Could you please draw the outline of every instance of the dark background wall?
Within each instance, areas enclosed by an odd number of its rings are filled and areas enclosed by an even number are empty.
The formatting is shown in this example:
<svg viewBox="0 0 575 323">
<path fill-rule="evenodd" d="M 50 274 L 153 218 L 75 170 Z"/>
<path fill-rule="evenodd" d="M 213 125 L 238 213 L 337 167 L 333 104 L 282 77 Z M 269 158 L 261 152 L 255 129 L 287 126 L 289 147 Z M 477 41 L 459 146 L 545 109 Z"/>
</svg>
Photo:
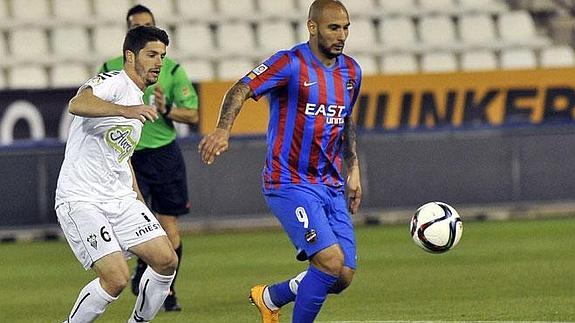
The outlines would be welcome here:
<svg viewBox="0 0 575 323">
<path fill-rule="evenodd" d="M 367 132 L 360 134 L 358 146 L 362 165 L 364 192 L 363 207 L 373 209 L 398 208 L 415 208 L 427 201 L 440 200 L 459 205 L 490 205 L 502 203 L 522 203 L 542 201 L 575 201 L 575 173 L 571 165 L 575 158 L 575 127 L 565 126 L 531 126 L 524 128 L 492 128 L 484 130 L 433 131 L 392 133 Z M 232 140 L 230 151 L 220 157 L 215 164 L 208 166 L 201 163 L 197 150 L 198 136 L 179 140 L 186 159 L 192 207 L 191 216 L 214 220 L 239 218 L 268 213 L 260 188 L 260 176 L 266 145 L 264 138 L 237 138 Z M 53 207 L 55 187 L 64 149 L 62 144 L 44 142 L 25 147 L 0 148 L 0 228 L 39 226 L 56 223 Z"/>
</svg>

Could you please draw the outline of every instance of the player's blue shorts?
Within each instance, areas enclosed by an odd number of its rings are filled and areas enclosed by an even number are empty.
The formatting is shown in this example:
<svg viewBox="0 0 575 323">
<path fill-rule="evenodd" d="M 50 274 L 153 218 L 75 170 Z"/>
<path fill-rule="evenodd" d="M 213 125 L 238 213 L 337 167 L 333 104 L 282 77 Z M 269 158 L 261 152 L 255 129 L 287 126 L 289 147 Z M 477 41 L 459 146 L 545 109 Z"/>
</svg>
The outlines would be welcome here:
<svg viewBox="0 0 575 323">
<path fill-rule="evenodd" d="M 289 185 L 278 189 L 264 190 L 265 199 L 271 210 L 281 223 L 284 229 L 297 250 L 297 259 L 303 261 L 324 249 L 338 243 L 344 254 L 344 265 L 353 269 L 356 269 L 356 247 L 353 226 L 343 190 L 338 189 L 323 185 Z"/>
</svg>

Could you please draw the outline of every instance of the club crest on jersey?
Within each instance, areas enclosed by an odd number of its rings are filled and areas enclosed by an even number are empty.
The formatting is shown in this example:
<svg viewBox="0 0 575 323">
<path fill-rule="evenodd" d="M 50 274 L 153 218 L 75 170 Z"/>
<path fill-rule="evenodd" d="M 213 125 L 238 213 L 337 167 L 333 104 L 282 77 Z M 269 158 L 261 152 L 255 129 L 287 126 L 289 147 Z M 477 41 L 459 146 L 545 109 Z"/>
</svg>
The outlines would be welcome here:
<svg viewBox="0 0 575 323">
<path fill-rule="evenodd" d="M 90 234 L 87 239 L 87 242 L 95 249 L 97 249 L 97 238 L 95 234 Z"/>
<path fill-rule="evenodd" d="M 327 105 L 321 104 L 307 103 L 305 109 L 304 113 L 309 116 L 314 116 L 323 115 L 327 124 L 344 124 L 344 119 L 342 114 L 346 106 L 340 105 Z"/>
<path fill-rule="evenodd" d="M 119 163 L 123 162 L 126 158 L 130 156 L 134 150 L 137 143 L 135 139 L 132 137 L 133 127 L 128 125 L 122 126 L 116 126 L 108 130 L 105 134 L 105 140 L 108 145 L 119 153 L 118 161 Z"/>
<path fill-rule="evenodd" d="M 309 229 L 305 234 L 305 239 L 308 243 L 313 244 L 317 241 L 317 234 L 315 230 L 313 229 Z"/>
<path fill-rule="evenodd" d="M 346 88 L 348 91 L 352 91 L 355 87 L 355 80 L 351 79 L 349 80 L 348 80 L 346 84 Z"/>
</svg>

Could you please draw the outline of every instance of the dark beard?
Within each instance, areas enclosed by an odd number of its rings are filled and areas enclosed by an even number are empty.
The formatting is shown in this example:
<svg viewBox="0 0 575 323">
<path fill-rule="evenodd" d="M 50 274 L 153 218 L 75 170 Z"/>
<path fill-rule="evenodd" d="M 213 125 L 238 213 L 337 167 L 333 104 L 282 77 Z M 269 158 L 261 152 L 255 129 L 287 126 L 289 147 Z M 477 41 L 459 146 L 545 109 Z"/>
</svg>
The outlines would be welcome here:
<svg viewBox="0 0 575 323">
<path fill-rule="evenodd" d="M 322 37 L 321 33 L 318 33 L 318 45 L 319 49 L 327 58 L 332 59 L 336 58 L 342 54 L 340 53 L 335 53 L 337 54 L 332 53 L 328 47 L 324 45 L 325 41 L 325 39 L 326 38 Z"/>
<path fill-rule="evenodd" d="M 153 81 L 149 79 L 146 72 L 141 65 L 136 62 L 135 66 L 136 72 L 142 79 L 144 82 L 146 86 L 146 87 L 152 85 L 156 83 L 156 81 Z"/>
</svg>

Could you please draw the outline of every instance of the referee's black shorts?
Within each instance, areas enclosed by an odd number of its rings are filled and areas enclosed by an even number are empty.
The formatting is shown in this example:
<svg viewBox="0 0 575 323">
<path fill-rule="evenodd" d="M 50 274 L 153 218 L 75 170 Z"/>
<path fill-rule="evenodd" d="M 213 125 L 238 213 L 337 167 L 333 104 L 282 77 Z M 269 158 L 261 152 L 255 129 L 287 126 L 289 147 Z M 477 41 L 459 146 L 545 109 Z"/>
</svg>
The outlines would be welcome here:
<svg viewBox="0 0 575 323">
<path fill-rule="evenodd" d="M 176 141 L 174 141 L 169 144 L 158 148 L 146 149 L 135 151 L 131 159 L 134 170 L 141 193 L 153 212 L 165 215 L 177 216 L 189 213 L 190 203 L 188 197 L 187 182 L 185 165 L 181 151 Z"/>
</svg>

